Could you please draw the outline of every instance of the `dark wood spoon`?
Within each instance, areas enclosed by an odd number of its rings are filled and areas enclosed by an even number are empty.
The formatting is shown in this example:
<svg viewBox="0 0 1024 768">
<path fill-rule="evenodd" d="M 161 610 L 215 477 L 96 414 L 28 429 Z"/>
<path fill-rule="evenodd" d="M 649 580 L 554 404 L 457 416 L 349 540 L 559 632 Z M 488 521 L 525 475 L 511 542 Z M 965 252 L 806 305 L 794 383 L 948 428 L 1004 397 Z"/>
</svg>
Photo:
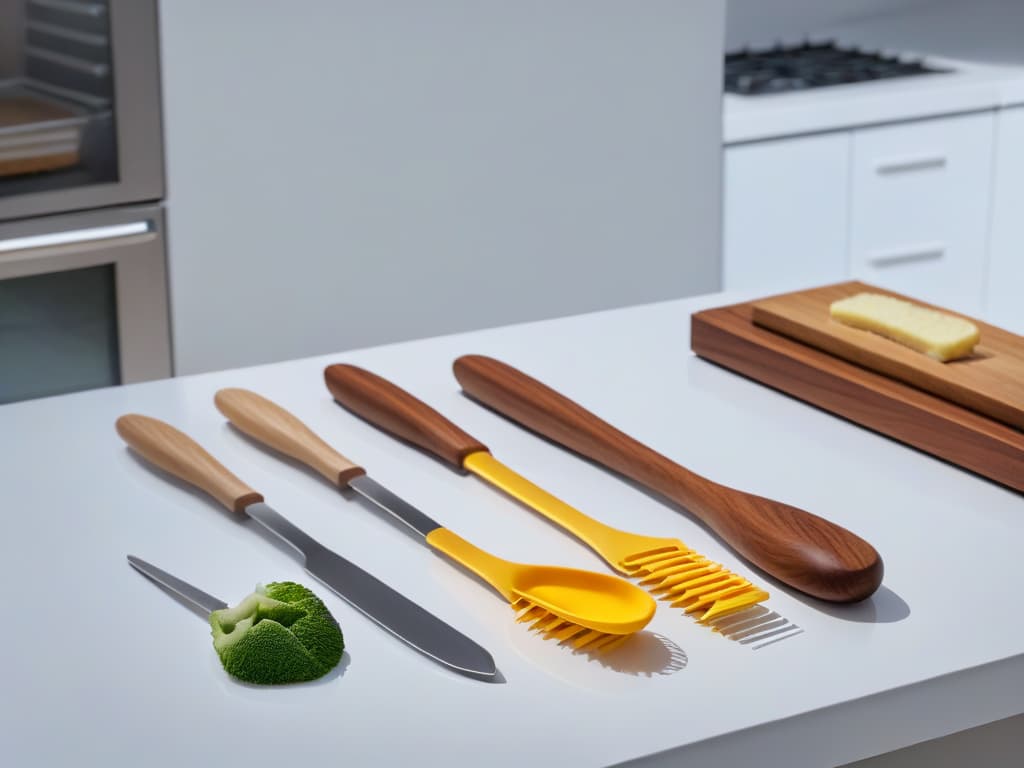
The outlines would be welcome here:
<svg viewBox="0 0 1024 768">
<path fill-rule="evenodd" d="M 498 360 L 480 355 L 465 355 L 454 361 L 454 373 L 466 394 L 533 431 L 611 469 L 676 502 L 704 522 L 743 557 L 767 573 L 806 594 L 831 602 L 855 602 L 869 597 L 880 585 L 884 571 L 881 557 L 871 545 L 847 529 L 798 508 L 718 484 L 691 471 L 628 436 L 578 404 L 522 372 Z"/>
</svg>

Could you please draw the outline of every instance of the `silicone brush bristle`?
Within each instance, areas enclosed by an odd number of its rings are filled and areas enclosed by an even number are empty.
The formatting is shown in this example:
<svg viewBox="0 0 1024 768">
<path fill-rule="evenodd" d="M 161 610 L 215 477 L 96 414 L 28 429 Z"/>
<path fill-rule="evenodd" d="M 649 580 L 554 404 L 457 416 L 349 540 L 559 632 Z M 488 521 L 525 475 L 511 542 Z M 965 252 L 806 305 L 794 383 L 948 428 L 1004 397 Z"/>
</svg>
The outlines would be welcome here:
<svg viewBox="0 0 1024 768">
<path fill-rule="evenodd" d="M 689 549 L 678 547 L 665 547 L 627 557 L 618 564 L 632 576 L 641 578 L 640 584 L 660 599 L 668 601 L 674 607 L 680 607 L 703 623 L 762 602 L 769 597 L 768 593 L 720 565 Z"/>
<path fill-rule="evenodd" d="M 516 621 L 530 624 L 529 628 L 547 639 L 555 640 L 560 644 L 568 645 L 576 651 L 605 653 L 620 645 L 632 635 L 618 635 L 593 630 L 563 619 L 526 599 L 521 599 L 511 604 L 512 608 L 518 613 Z"/>
</svg>

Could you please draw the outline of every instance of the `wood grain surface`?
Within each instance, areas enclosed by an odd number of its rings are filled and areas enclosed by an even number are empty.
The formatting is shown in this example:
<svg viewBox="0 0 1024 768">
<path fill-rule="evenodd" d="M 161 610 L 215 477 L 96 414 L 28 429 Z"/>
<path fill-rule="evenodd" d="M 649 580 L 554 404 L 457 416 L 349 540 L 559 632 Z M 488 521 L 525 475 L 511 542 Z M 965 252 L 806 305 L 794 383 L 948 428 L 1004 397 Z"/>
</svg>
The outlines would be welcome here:
<svg viewBox="0 0 1024 768">
<path fill-rule="evenodd" d="M 348 459 L 324 441 L 304 423 L 292 414 L 275 403 L 251 391 L 237 388 L 226 388 L 218 391 L 214 398 L 216 407 L 237 428 L 259 442 L 311 467 L 337 486 L 345 487 L 350 479 L 365 474 L 364 469 Z"/>
<path fill-rule="evenodd" d="M 191 484 L 204 491 L 230 510 L 241 513 L 250 504 L 263 501 L 263 497 L 233 474 L 197 443 L 181 431 L 158 419 L 136 414 L 128 414 L 116 419 L 116 430 L 125 442 L 148 461 L 181 480 Z"/>
<path fill-rule="evenodd" d="M 1024 491 L 1024 435 L 1019 430 L 937 396 L 826 353 L 753 323 L 753 302 L 706 310 L 693 315 L 691 322 L 691 347 L 699 356 L 842 417 L 1017 490 Z"/>
<path fill-rule="evenodd" d="M 471 453 L 488 450 L 486 446 L 472 437 L 428 405 L 389 381 L 366 370 L 349 364 L 333 364 L 324 370 L 325 384 L 339 404 L 381 429 L 429 452 L 457 468 L 462 469 L 463 459 Z"/>
<path fill-rule="evenodd" d="M 881 583 L 884 564 L 872 545 L 842 527 L 793 506 L 724 486 L 701 476 L 659 454 L 556 391 L 501 361 L 478 355 L 466 355 L 454 361 L 454 374 L 468 395 L 518 423 L 652 489 L 686 508 L 709 526 L 747 560 L 778 579 L 812 596 L 835 602 L 858 601 L 871 595 Z"/>
<path fill-rule="evenodd" d="M 943 311 L 947 310 L 859 282 L 850 282 L 781 295 L 754 302 L 751 313 L 754 323 L 820 349 L 825 352 L 899 380 L 1024 430 L 1024 337 L 967 317 L 980 329 L 980 341 L 971 357 L 943 363 L 870 331 L 853 328 L 830 319 L 829 306 L 833 301 L 864 292 L 884 294 Z"/>
</svg>

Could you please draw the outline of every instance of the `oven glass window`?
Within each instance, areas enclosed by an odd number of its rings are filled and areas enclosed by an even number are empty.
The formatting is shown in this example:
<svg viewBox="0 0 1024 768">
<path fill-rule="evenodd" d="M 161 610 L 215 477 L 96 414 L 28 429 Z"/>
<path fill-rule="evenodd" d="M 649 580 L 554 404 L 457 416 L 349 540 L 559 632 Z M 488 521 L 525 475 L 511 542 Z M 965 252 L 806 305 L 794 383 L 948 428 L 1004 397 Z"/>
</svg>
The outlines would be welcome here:
<svg viewBox="0 0 1024 768">
<path fill-rule="evenodd" d="M 114 265 L 103 265 L 95 267 L 0 280 L 0 403 L 60 394 L 121 383 L 119 358 Z"/>
<path fill-rule="evenodd" d="M 0 0 L 0 197 L 51 191 L 119 180 L 118 167 L 108 0 Z"/>
</svg>

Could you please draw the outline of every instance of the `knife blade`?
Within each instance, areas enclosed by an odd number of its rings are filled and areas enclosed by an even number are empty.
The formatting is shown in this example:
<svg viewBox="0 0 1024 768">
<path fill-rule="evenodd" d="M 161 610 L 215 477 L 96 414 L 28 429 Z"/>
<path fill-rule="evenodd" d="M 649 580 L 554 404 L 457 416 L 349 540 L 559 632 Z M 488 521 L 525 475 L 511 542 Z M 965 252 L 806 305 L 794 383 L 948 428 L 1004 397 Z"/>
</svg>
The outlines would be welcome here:
<svg viewBox="0 0 1024 768">
<path fill-rule="evenodd" d="M 230 510 L 248 515 L 290 545 L 301 558 L 305 570 L 381 627 L 416 650 L 455 672 L 481 680 L 494 681 L 497 671 L 492 657 L 483 647 L 357 566 L 325 547 L 267 505 L 260 494 L 241 481 L 187 435 L 159 420 L 136 414 L 119 417 L 115 426 L 122 439 L 147 460 L 169 473 L 205 491 Z"/>
<path fill-rule="evenodd" d="M 205 592 L 161 569 L 133 555 L 128 555 L 127 560 L 132 567 L 153 581 L 178 595 L 193 605 L 209 613 L 227 608 L 227 603 Z"/>
<path fill-rule="evenodd" d="M 377 624 L 425 655 L 463 674 L 490 680 L 497 673 L 491 654 L 473 641 L 385 584 L 314 540 L 264 503 L 254 503 L 245 508 L 245 512 L 296 549 L 303 559 L 305 570 Z"/>
</svg>

